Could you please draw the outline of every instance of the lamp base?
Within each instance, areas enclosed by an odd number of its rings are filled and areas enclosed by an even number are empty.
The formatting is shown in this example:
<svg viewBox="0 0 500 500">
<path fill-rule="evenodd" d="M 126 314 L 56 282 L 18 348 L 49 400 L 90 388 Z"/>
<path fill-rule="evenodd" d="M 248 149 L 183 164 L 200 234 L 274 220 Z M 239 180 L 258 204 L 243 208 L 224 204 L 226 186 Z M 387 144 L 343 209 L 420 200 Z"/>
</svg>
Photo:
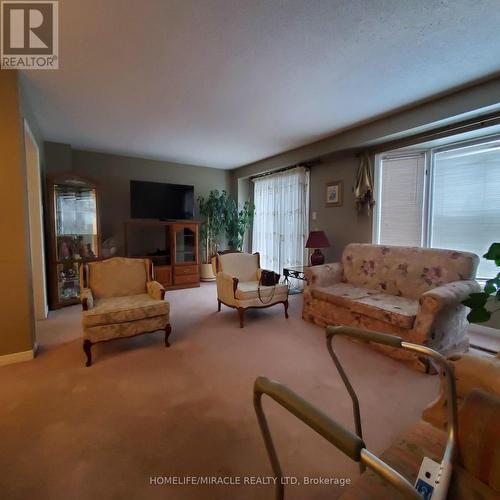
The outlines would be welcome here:
<svg viewBox="0 0 500 500">
<path fill-rule="evenodd" d="M 324 256 L 320 250 L 319 249 L 315 249 L 313 253 L 311 254 L 310 258 L 310 262 L 311 266 L 320 265 L 324 264 Z"/>
</svg>

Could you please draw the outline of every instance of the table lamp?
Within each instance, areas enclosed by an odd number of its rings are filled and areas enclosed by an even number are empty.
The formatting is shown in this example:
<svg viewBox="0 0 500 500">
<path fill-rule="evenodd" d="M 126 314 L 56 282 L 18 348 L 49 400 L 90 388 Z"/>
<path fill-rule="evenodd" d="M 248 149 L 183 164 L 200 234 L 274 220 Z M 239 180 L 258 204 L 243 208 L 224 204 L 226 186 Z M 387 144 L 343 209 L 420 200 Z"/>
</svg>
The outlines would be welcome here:
<svg viewBox="0 0 500 500">
<path fill-rule="evenodd" d="M 320 265 L 324 263 L 324 257 L 323 253 L 318 249 L 322 248 L 326 248 L 331 246 L 326 235 L 325 235 L 324 231 L 311 231 L 305 246 L 307 248 L 315 248 L 314 252 L 310 255 L 310 262 L 311 266 Z"/>
</svg>

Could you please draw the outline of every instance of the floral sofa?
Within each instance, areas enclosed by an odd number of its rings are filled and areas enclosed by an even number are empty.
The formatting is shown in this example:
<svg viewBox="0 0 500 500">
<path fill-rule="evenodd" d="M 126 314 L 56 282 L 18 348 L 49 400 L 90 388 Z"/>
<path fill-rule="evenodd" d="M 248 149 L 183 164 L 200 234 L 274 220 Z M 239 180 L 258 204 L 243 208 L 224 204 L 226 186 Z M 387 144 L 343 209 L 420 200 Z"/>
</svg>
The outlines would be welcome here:
<svg viewBox="0 0 500 500">
<path fill-rule="evenodd" d="M 452 352 L 465 352 L 468 347 L 466 308 L 460 303 L 472 293 L 481 290 L 474 278 L 479 259 L 475 254 L 460 251 L 365 244 L 349 244 L 344 250 L 341 262 L 309 267 L 305 273 L 307 285 L 304 291 L 303 319 L 321 325 L 349 325 L 401 336 L 405 341 L 426 345 L 446 355 Z M 392 357 L 407 360 L 418 369 L 428 371 L 430 367 L 412 354 L 385 346 L 375 346 Z"/>
</svg>

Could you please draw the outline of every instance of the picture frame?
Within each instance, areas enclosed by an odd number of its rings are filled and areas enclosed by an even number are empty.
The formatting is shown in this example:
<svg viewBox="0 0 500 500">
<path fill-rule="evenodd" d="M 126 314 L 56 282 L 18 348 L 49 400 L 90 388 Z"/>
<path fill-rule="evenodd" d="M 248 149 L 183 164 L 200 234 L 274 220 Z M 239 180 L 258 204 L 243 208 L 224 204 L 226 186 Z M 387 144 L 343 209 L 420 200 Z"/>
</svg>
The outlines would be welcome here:
<svg viewBox="0 0 500 500">
<path fill-rule="evenodd" d="M 343 181 L 334 181 L 326 183 L 325 197 L 326 203 L 326 207 L 337 207 L 342 206 L 343 200 Z"/>
</svg>

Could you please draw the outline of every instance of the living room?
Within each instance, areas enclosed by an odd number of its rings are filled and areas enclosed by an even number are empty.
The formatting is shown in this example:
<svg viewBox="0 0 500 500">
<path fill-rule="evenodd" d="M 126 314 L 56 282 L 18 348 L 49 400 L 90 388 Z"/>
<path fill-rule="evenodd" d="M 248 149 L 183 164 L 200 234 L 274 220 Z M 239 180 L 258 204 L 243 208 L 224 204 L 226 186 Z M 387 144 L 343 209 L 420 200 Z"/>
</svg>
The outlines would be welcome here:
<svg viewBox="0 0 500 500">
<path fill-rule="evenodd" d="M 2 2 L 2 67 L 0 71 L 2 244 L 1 248 L 0 417 L 0 497 L 9 499 L 46 498 L 349 498 L 497 498 L 500 493 L 500 354 L 500 273 L 500 184 L 500 10 L 495 0 L 442 2 L 354 1 L 149 1 L 139 6 L 126 1 L 23 2 Z"/>
</svg>

